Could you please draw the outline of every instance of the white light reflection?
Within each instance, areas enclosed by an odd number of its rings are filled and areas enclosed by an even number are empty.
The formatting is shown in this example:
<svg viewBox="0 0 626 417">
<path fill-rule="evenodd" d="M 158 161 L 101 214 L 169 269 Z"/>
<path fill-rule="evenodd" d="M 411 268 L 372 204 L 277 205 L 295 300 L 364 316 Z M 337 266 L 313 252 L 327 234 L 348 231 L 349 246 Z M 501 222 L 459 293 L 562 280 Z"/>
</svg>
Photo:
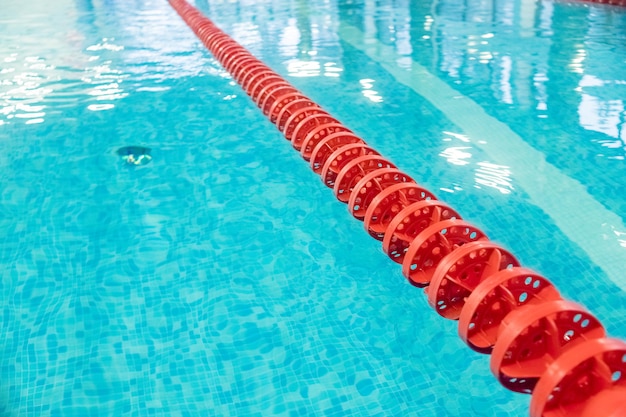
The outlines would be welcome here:
<svg viewBox="0 0 626 417">
<path fill-rule="evenodd" d="M 432 16 L 428 15 L 426 15 L 424 19 L 424 26 L 423 26 L 425 31 L 430 31 L 432 27 L 433 21 L 434 23 L 434 19 Z"/>
<path fill-rule="evenodd" d="M 581 78 L 577 91 L 582 95 L 578 108 L 579 123 L 584 129 L 600 132 L 610 137 L 596 141 L 603 147 L 609 149 L 626 149 L 626 130 L 623 122 L 626 118 L 626 103 L 620 98 L 624 95 L 622 85 L 626 85 L 626 81 L 620 80 L 607 81 L 591 75 L 586 74 Z M 615 151 L 607 158 L 623 160 L 625 155 L 615 155 Z M 611 94 L 606 93 L 611 90 Z"/>
<path fill-rule="evenodd" d="M 113 100 L 125 97 L 129 95 L 120 88 L 118 83 L 111 83 L 109 84 L 98 85 L 88 92 L 88 95 L 95 96 L 97 100 Z"/>
<path fill-rule="evenodd" d="M 502 94 L 501 99 L 503 103 L 509 104 L 513 104 L 513 98 L 511 80 L 512 66 L 513 68 L 511 57 L 507 55 L 502 57 L 500 61 L 501 65 L 501 70 L 500 91 Z"/>
<path fill-rule="evenodd" d="M 600 98 L 587 94 L 582 94 L 578 110 L 580 125 L 587 129 L 603 133 L 614 138 L 619 139 L 619 131 L 618 127 L 621 123 L 621 116 L 624 111 L 624 103 L 620 100 L 601 100 Z M 624 146 L 619 140 L 613 145 L 603 145 L 611 148 Z M 609 143 L 614 141 L 603 141 Z"/>
<path fill-rule="evenodd" d="M 463 142 L 468 143 L 471 141 L 470 140 L 467 135 L 446 131 L 441 132 L 443 133 L 454 138 L 462 141 Z M 448 138 L 444 138 L 444 141 L 449 140 L 451 140 Z"/>
<path fill-rule="evenodd" d="M 375 80 L 371 79 L 362 79 L 358 81 L 360 82 L 362 89 L 362 94 L 371 101 L 377 103 L 383 102 L 383 99 L 376 90 L 373 89 L 374 84 Z"/>
<path fill-rule="evenodd" d="M 44 122 L 48 109 L 44 104 L 49 97 L 54 100 L 61 97 L 64 102 L 69 96 L 63 90 L 69 86 L 74 86 L 82 82 L 83 87 L 81 91 L 72 93 L 74 99 L 78 100 L 80 95 L 86 95 L 99 102 L 118 100 L 128 95 L 121 86 L 122 81 L 128 76 L 120 71 L 111 68 L 111 61 L 100 62 L 100 53 L 111 55 L 123 50 L 123 46 L 114 44 L 110 38 L 104 38 L 95 44 L 81 48 L 82 54 L 74 52 L 76 45 L 62 45 L 47 55 L 20 56 L 17 52 L 3 58 L 4 67 L 0 72 L 0 84 L 3 88 L 0 92 L 0 116 L 4 116 L 3 124 L 21 122 L 25 124 L 39 124 Z M 89 105 L 88 109 L 94 111 L 106 110 L 115 107 L 112 103 Z M 63 55 L 68 53 L 70 47 L 72 58 L 68 61 Z M 52 63 L 63 62 L 58 68 Z"/>
<path fill-rule="evenodd" d="M 41 86 L 48 78 L 40 72 L 56 69 L 55 67 L 44 62 L 46 61 L 37 56 L 24 57 L 22 66 L 29 69 L 23 72 L 17 72 L 18 66 L 12 67 L 4 68 L 1 75 L 10 74 L 13 76 L 0 79 L 0 85 L 12 87 L 4 91 L 0 91 L 0 115 L 4 115 L 7 121 L 14 118 L 21 119 L 26 119 L 25 124 L 32 124 L 44 122 L 45 110 L 45 106 L 39 104 L 45 96 L 52 92 L 51 88 Z M 17 54 L 12 54 L 8 60 L 4 59 L 5 62 L 14 62 L 18 65 Z M 38 70 L 39 72 L 31 72 L 32 69 Z"/>
<path fill-rule="evenodd" d="M 453 188 L 441 187 L 439 189 L 444 192 L 450 193 L 454 193 L 462 190 L 462 187 L 458 186 L 459 185 L 454 185 Z"/>
<path fill-rule="evenodd" d="M 334 63 L 333 62 L 329 62 L 324 64 L 324 76 L 331 77 L 339 77 L 341 72 L 343 72 L 343 69 L 339 67 Z"/>
<path fill-rule="evenodd" d="M 443 157 L 450 163 L 454 165 L 462 166 L 467 165 L 471 162 L 467 161 L 472 157 L 471 153 L 466 150 L 471 149 L 471 147 L 450 147 L 441 152 L 439 156 Z"/>
<path fill-rule="evenodd" d="M 299 77 L 315 77 L 320 75 L 321 71 L 321 66 L 319 62 L 315 61 L 305 61 L 297 59 L 292 59 L 287 62 L 287 71 L 290 76 Z"/>
<path fill-rule="evenodd" d="M 396 37 L 396 48 L 399 55 L 405 56 L 409 56 L 413 53 L 413 48 L 411 44 L 410 19 L 406 19 L 406 23 L 398 26 Z"/>
<path fill-rule="evenodd" d="M 323 67 L 319 61 L 313 61 L 297 59 L 292 59 L 287 62 L 287 71 L 290 76 L 299 77 L 316 77 L 322 75 L 328 77 L 338 77 L 343 70 L 342 68 L 338 67 L 336 63 L 328 62 L 323 65 Z"/>
<path fill-rule="evenodd" d="M 88 106 L 87 109 L 91 111 L 101 111 L 113 109 L 115 106 L 112 104 L 92 104 Z"/>
<path fill-rule="evenodd" d="M 480 53 L 479 58 L 479 62 L 483 64 L 487 64 L 493 59 L 493 55 L 491 53 L 487 51 L 484 51 Z"/>
<path fill-rule="evenodd" d="M 122 46 L 116 45 L 112 43 L 108 43 L 109 39 L 105 38 L 103 38 L 101 43 L 100 43 L 93 45 L 87 47 L 86 50 L 91 51 L 99 51 L 103 50 L 116 51 L 120 51 L 124 49 L 124 47 Z M 114 40 L 112 37 L 110 40 Z"/>
<path fill-rule="evenodd" d="M 128 93 L 124 91 L 121 85 L 125 78 L 130 76 L 122 71 L 111 68 L 111 60 L 106 61 L 90 67 L 85 68 L 86 74 L 80 79 L 84 82 L 94 86 L 86 92 L 97 101 L 109 101 L 118 100 L 127 97 Z M 103 38 L 102 42 L 86 48 L 88 50 L 95 50 L 106 49 L 116 52 L 124 49 L 115 45 L 107 43 L 107 39 Z M 93 105 L 88 105 L 88 109 L 92 111 L 97 111 L 108 110 L 114 108 L 114 104 L 110 103 L 109 104 Z"/>
<path fill-rule="evenodd" d="M 584 72 L 584 68 L 583 63 L 587 55 L 585 49 L 581 47 L 581 48 L 577 50 L 575 57 L 573 58 L 568 66 L 571 70 L 572 72 L 581 74 Z"/>
<path fill-rule="evenodd" d="M 549 80 L 547 73 L 539 71 L 533 77 L 533 84 L 536 90 L 535 95 L 536 105 L 536 109 L 544 113 L 542 113 L 537 115 L 538 118 L 547 118 L 548 116 L 546 112 L 548 108 L 548 99 L 547 88 L 546 84 Z"/>
<path fill-rule="evenodd" d="M 483 186 L 496 189 L 503 194 L 510 194 L 514 189 L 514 188 L 511 182 L 511 172 L 508 166 L 494 164 L 487 162 L 477 162 L 478 167 L 475 172 L 475 181 L 476 183 L 475 188 L 479 189 Z"/>
<path fill-rule="evenodd" d="M 297 26 L 297 21 L 294 17 L 288 20 L 288 25 L 284 29 L 280 37 L 279 44 L 279 48 L 281 55 L 290 57 L 298 54 L 301 37 L 300 31 Z"/>
<path fill-rule="evenodd" d="M 616 230 L 614 226 L 610 226 L 614 235 L 617 237 L 618 242 L 621 247 L 626 248 L 626 232 L 624 232 Z"/>
</svg>

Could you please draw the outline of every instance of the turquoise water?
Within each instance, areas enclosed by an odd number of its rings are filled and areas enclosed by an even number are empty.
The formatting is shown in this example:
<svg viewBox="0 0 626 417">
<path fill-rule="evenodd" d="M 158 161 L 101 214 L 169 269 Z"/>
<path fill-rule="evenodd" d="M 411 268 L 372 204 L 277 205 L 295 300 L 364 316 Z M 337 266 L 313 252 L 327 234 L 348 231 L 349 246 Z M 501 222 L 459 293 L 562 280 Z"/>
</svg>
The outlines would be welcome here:
<svg viewBox="0 0 626 417">
<path fill-rule="evenodd" d="M 347 211 L 227 75 L 164 1 L 35 1 L 30 8 L 5 0 L 0 18 L 0 192 L 2 331 L 0 350 L 0 416 L 315 416 L 525 416 L 530 397 L 505 391 L 490 374 L 488 357 L 472 352 L 456 335 L 456 323 L 441 319 L 427 305 L 424 294 L 404 281 L 399 269 Z M 225 30 L 409 174 L 514 253 L 522 263 L 551 279 L 565 296 L 586 306 L 604 323 L 610 335 L 626 339 L 626 202 L 624 198 L 626 13 L 622 9 L 573 3 L 514 1 L 487 2 L 331 1 L 199 1 L 195 4 Z M 116 151 L 123 146 L 151 147 L 151 162 L 138 167 L 125 164 Z"/>
</svg>

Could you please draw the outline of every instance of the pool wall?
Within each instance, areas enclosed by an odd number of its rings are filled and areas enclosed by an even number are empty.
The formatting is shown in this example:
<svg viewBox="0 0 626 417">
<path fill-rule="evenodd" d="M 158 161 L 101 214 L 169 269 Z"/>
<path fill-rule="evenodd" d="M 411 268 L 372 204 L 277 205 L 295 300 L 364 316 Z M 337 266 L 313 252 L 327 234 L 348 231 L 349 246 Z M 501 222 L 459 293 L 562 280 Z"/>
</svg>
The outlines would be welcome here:
<svg viewBox="0 0 626 417">
<path fill-rule="evenodd" d="M 617 6 L 626 7 L 626 0 L 588 0 L 593 3 L 612 5 Z"/>
</svg>

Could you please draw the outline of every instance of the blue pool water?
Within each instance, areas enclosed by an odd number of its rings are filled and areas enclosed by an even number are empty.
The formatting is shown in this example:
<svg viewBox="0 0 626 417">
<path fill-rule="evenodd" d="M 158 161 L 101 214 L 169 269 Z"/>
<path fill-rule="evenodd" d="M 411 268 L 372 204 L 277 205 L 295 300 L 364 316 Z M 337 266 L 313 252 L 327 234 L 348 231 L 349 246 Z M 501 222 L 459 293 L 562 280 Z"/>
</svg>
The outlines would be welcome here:
<svg viewBox="0 0 626 417">
<path fill-rule="evenodd" d="M 439 318 L 428 306 L 423 292 L 407 284 L 399 269 L 354 219 L 209 54 L 165 1 L 80 0 L 34 1 L 27 7 L 17 0 L 3 0 L 0 18 L 0 297 L 0 416 L 408 416 L 526 416 L 530 397 L 505 391 L 489 372 L 489 357 L 472 352 L 456 335 L 456 323 Z M 581 3 L 517 0 L 467 3 L 453 0 L 411 1 L 237 1 L 197 0 L 195 4 L 222 28 L 492 238 L 555 283 L 563 295 L 588 307 L 604 324 L 609 334 L 626 340 L 626 207 L 625 190 L 626 11 Z M 125 164 L 116 151 L 125 145 L 151 148 L 151 162 L 137 167 Z"/>
</svg>

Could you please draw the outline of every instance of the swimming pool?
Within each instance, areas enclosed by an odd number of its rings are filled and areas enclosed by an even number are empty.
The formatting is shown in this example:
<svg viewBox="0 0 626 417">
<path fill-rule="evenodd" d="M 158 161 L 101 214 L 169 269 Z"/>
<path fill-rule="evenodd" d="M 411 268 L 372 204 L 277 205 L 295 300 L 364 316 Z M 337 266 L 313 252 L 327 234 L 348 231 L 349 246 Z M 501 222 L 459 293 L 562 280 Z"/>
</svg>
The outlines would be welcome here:
<svg viewBox="0 0 626 417">
<path fill-rule="evenodd" d="M 456 324 L 440 319 L 364 231 L 204 49 L 166 3 L 64 1 L 31 12 L 11 3 L 2 24 L 2 116 L 0 128 L 4 185 L 2 195 L 2 256 L 3 334 L 0 409 L 6 415 L 487 415 L 526 415 L 528 396 L 506 392 L 489 373 L 487 357 L 469 351 L 456 335 Z M 198 6 L 243 44 L 497 241 L 509 248 L 522 262 L 548 276 L 566 296 L 585 305 L 604 322 L 610 335 L 624 338 L 623 221 L 623 121 L 624 13 L 617 9 L 576 4 L 523 2 L 473 5 L 442 1 L 409 7 L 409 2 L 359 2 L 339 6 L 332 2 L 268 2 L 197 2 Z M 145 166 L 127 166 L 115 151 L 129 144 L 151 147 L 153 160 Z M 432 73 L 435 93 L 423 90 L 406 75 Z"/>
</svg>

